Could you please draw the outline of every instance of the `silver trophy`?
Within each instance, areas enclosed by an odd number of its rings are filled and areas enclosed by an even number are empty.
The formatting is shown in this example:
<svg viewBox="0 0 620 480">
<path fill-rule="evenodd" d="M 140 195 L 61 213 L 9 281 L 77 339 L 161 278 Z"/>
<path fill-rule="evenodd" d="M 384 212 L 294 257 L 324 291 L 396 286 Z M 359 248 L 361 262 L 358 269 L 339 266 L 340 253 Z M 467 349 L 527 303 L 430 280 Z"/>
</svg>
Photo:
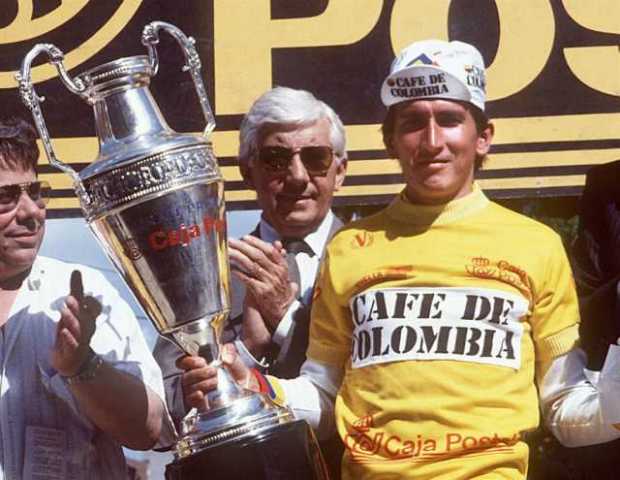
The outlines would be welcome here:
<svg viewBox="0 0 620 480">
<path fill-rule="evenodd" d="M 190 355 L 201 355 L 218 368 L 218 389 L 208 394 L 209 411 L 192 413 L 185 419 L 180 438 L 175 445 L 175 461 L 168 466 L 166 476 L 170 479 L 208 478 L 212 479 L 255 478 L 328 478 L 314 435 L 305 422 L 295 420 L 290 410 L 276 405 L 267 396 L 242 389 L 230 377 L 219 361 L 219 339 L 230 309 L 230 301 L 223 180 L 209 138 L 215 124 L 200 73 L 201 65 L 193 40 L 175 26 L 162 22 L 152 22 L 143 29 L 142 41 L 149 55 L 127 57 L 101 65 L 72 78 L 63 66 L 63 53 L 52 44 L 37 44 L 25 57 L 17 77 L 23 102 L 31 110 L 49 162 L 72 177 L 76 193 L 88 224 L 161 335 L 168 337 Z M 45 53 L 56 68 L 64 85 L 93 107 L 100 155 L 79 174 L 55 156 L 40 106 L 44 98 L 37 96 L 31 80 L 31 64 L 40 53 Z M 183 69 L 191 73 L 206 123 L 203 135 L 177 133 L 168 126 L 149 90 L 150 79 L 158 72 L 159 62 L 156 47 L 161 29 L 167 32 L 181 45 L 187 64 Z"/>
</svg>

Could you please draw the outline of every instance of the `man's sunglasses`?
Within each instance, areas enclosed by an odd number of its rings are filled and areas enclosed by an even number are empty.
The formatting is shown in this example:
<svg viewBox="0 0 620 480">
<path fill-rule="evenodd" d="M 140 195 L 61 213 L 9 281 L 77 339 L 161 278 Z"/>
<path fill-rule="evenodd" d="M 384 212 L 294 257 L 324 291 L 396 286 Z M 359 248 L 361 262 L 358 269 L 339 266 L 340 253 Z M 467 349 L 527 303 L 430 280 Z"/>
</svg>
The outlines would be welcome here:
<svg viewBox="0 0 620 480">
<path fill-rule="evenodd" d="M 265 146 L 259 149 L 258 156 L 259 160 L 270 173 L 281 174 L 287 171 L 294 155 L 298 153 L 305 168 L 310 175 L 325 175 L 332 163 L 333 159 L 333 151 L 331 147 L 327 146 L 307 146 L 294 150 L 290 148 L 279 146 Z"/>
<path fill-rule="evenodd" d="M 16 207 L 22 192 L 26 192 L 29 196 L 31 200 L 41 207 L 47 204 L 50 196 L 51 188 L 50 184 L 46 181 L 37 181 L 33 182 L 29 182 L 6 185 L 0 186 L 0 210 L 6 211 Z"/>
</svg>

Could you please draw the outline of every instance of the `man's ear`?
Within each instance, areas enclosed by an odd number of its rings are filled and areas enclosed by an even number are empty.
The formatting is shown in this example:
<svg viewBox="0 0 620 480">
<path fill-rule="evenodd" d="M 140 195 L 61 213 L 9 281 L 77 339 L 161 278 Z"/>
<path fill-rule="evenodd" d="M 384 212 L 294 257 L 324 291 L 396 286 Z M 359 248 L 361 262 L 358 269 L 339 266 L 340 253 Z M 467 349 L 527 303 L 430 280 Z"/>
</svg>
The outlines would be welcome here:
<svg viewBox="0 0 620 480">
<path fill-rule="evenodd" d="M 393 135 L 385 136 L 384 134 L 383 138 L 383 142 L 387 152 L 390 158 L 394 159 L 398 158 L 397 154 L 394 148 L 393 141 Z"/>
<path fill-rule="evenodd" d="M 252 176 L 252 170 L 249 165 L 249 162 L 244 162 L 239 165 L 240 172 L 246 186 L 252 189 L 255 189 L 254 182 Z"/>
<path fill-rule="evenodd" d="M 334 191 L 338 191 L 342 185 L 344 181 L 346 173 L 347 165 L 347 159 L 341 159 L 340 163 L 336 165 L 335 180 L 334 187 Z"/>
<path fill-rule="evenodd" d="M 490 149 L 494 135 L 494 127 L 493 123 L 489 122 L 485 128 L 479 133 L 476 143 L 476 153 L 481 157 L 487 155 Z"/>
</svg>

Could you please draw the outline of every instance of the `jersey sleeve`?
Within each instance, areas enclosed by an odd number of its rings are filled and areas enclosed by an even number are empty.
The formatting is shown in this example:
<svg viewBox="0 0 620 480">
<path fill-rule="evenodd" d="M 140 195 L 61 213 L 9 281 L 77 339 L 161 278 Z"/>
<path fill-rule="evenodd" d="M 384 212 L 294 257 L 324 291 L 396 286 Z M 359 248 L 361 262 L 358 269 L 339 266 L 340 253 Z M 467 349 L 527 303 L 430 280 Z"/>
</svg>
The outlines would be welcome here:
<svg viewBox="0 0 620 480">
<path fill-rule="evenodd" d="M 565 354 L 576 346 L 578 339 L 579 311 L 575 285 L 570 265 L 560 238 L 554 234 L 552 244 L 549 250 L 544 271 L 544 277 L 535 288 L 531 318 L 533 336 L 536 350 L 537 368 L 537 377 L 541 378 L 554 358 Z"/>
</svg>

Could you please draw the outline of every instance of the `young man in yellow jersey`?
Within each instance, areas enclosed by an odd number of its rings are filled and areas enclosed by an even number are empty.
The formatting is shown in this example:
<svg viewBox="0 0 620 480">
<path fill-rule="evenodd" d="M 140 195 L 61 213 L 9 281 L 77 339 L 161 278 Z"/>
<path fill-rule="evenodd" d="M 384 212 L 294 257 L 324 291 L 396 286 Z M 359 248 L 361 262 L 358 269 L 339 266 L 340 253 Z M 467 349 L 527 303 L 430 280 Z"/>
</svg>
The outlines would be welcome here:
<svg viewBox="0 0 620 480">
<path fill-rule="evenodd" d="M 287 403 L 321 434 L 336 426 L 346 447 L 343 463 L 343 478 L 488 479 L 524 479 L 527 473 L 528 449 L 521 435 L 538 427 L 540 406 L 547 426 L 566 444 L 575 446 L 606 441 L 620 436 L 613 424 L 620 421 L 620 371 L 613 367 L 618 354 L 613 351 L 597 380 L 585 377 L 585 354 L 577 347 L 579 314 L 571 270 L 559 237 L 551 229 L 489 201 L 474 181 L 474 174 L 490 148 L 494 130 L 485 115 L 485 70 L 481 54 L 469 44 L 431 40 L 410 44 L 395 60 L 381 90 L 381 99 L 389 109 L 382 130 L 387 151 L 401 162 L 406 188 L 384 211 L 346 226 L 330 241 L 315 291 L 307 359 L 298 378 L 286 381 L 267 376 L 267 383 L 243 366 L 231 347 L 223 350 L 235 376 L 255 386 L 262 385 L 275 400 Z M 187 381 L 199 389 L 205 385 L 188 373 Z"/>
</svg>

